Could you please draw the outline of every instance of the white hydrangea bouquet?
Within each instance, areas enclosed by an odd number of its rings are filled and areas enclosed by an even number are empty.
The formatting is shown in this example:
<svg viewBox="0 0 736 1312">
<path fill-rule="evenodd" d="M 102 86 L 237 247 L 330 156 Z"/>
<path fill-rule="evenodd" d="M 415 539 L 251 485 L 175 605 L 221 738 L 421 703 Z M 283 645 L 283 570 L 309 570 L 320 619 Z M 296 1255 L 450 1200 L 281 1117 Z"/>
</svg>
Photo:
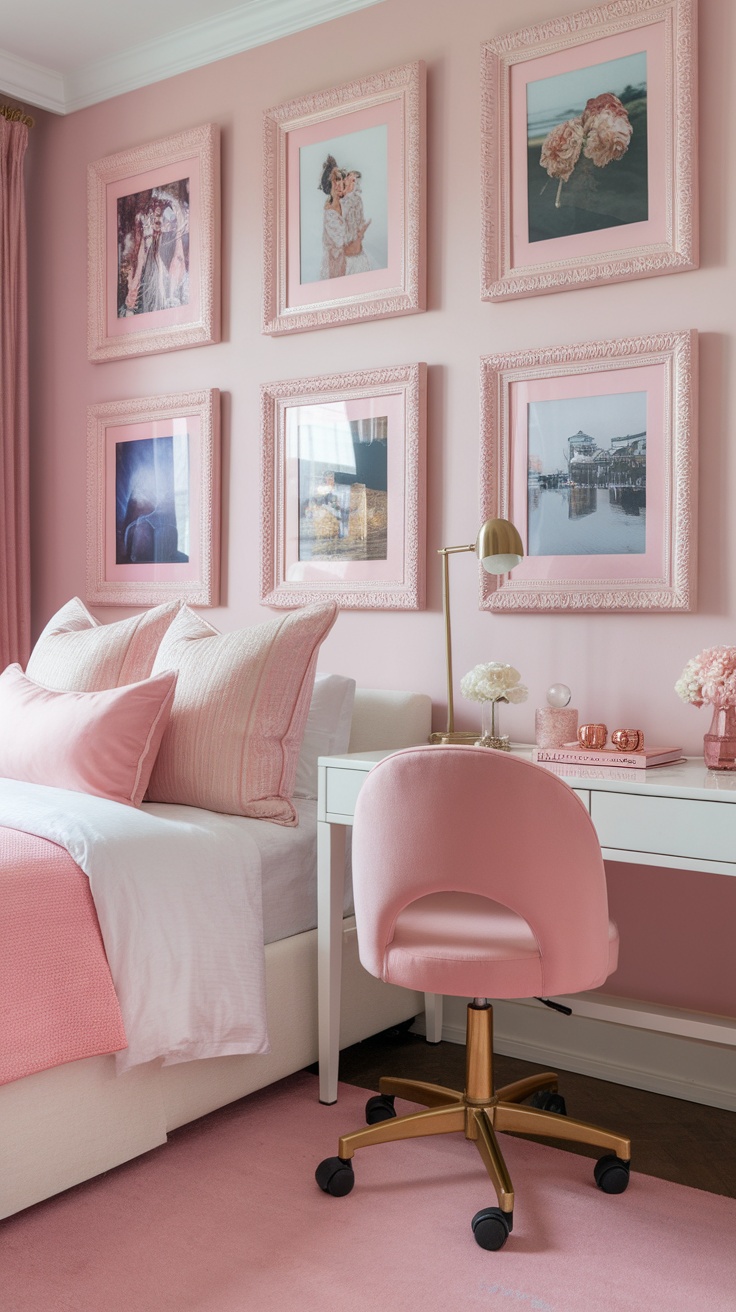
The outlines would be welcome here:
<svg viewBox="0 0 736 1312">
<path fill-rule="evenodd" d="M 477 744 L 503 750 L 510 750 L 509 736 L 497 734 L 496 707 L 499 702 L 512 703 L 522 703 L 528 698 L 528 688 L 520 682 L 521 676 L 518 670 L 508 664 L 492 662 L 477 665 L 462 678 L 460 685 L 462 695 L 468 700 L 480 702 L 482 706 L 482 732 Z"/>
</svg>

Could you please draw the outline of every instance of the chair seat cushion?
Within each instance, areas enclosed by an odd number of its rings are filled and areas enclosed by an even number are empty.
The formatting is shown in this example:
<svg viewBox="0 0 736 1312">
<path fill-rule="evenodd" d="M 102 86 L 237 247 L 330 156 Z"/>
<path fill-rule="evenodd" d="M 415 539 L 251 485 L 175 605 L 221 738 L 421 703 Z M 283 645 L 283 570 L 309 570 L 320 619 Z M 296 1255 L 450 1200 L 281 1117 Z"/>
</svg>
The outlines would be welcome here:
<svg viewBox="0 0 736 1312">
<path fill-rule="evenodd" d="M 488 898 L 474 894 L 455 892 L 442 892 L 425 896 L 409 904 L 397 917 L 392 941 L 385 952 L 383 981 L 426 992 L 466 997 L 531 997 L 545 994 L 543 962 L 536 939 L 527 921 L 508 908 Z M 616 968 L 618 956 L 618 931 L 613 922 L 609 922 L 609 974 Z M 561 994 L 566 991 L 563 984 L 554 991 Z"/>
</svg>

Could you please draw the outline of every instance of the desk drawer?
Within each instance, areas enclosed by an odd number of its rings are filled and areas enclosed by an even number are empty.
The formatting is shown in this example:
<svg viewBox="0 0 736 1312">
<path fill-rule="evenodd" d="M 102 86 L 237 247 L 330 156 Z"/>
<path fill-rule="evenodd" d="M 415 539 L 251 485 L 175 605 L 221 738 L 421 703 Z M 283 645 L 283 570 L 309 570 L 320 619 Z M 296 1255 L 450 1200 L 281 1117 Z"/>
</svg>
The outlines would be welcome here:
<svg viewBox="0 0 736 1312">
<path fill-rule="evenodd" d="M 325 807 L 327 814 L 336 814 L 344 816 L 350 816 L 354 815 L 355 806 L 359 792 L 366 779 L 366 771 L 328 767 L 326 773 Z"/>
<path fill-rule="evenodd" d="M 731 804 L 675 798 L 617 794 L 591 790 L 591 814 L 602 847 L 696 859 L 736 862 L 736 806 Z"/>
</svg>

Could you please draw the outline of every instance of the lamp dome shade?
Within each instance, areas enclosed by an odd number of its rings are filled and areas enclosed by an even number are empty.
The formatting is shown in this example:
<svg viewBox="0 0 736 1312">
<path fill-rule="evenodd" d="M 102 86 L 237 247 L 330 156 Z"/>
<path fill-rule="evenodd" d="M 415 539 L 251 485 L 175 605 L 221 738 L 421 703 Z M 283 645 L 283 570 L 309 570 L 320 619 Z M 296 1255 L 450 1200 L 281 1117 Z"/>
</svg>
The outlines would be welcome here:
<svg viewBox="0 0 736 1312">
<path fill-rule="evenodd" d="M 505 574 L 518 565 L 525 554 L 519 532 L 510 521 L 502 519 L 489 519 L 482 526 L 479 532 L 476 545 L 476 553 L 486 571 L 495 575 Z"/>
</svg>

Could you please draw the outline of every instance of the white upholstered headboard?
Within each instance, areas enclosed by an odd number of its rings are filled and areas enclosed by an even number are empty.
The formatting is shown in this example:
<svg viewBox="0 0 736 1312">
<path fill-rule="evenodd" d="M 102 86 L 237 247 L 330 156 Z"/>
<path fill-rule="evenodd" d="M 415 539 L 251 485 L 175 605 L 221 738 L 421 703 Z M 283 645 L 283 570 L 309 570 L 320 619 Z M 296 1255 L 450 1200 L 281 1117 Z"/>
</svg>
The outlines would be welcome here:
<svg viewBox="0 0 736 1312">
<path fill-rule="evenodd" d="M 349 749 L 350 752 L 379 750 L 384 748 L 392 750 L 427 743 L 430 735 L 432 706 L 431 699 L 427 694 L 357 688 L 355 694 Z"/>
</svg>

